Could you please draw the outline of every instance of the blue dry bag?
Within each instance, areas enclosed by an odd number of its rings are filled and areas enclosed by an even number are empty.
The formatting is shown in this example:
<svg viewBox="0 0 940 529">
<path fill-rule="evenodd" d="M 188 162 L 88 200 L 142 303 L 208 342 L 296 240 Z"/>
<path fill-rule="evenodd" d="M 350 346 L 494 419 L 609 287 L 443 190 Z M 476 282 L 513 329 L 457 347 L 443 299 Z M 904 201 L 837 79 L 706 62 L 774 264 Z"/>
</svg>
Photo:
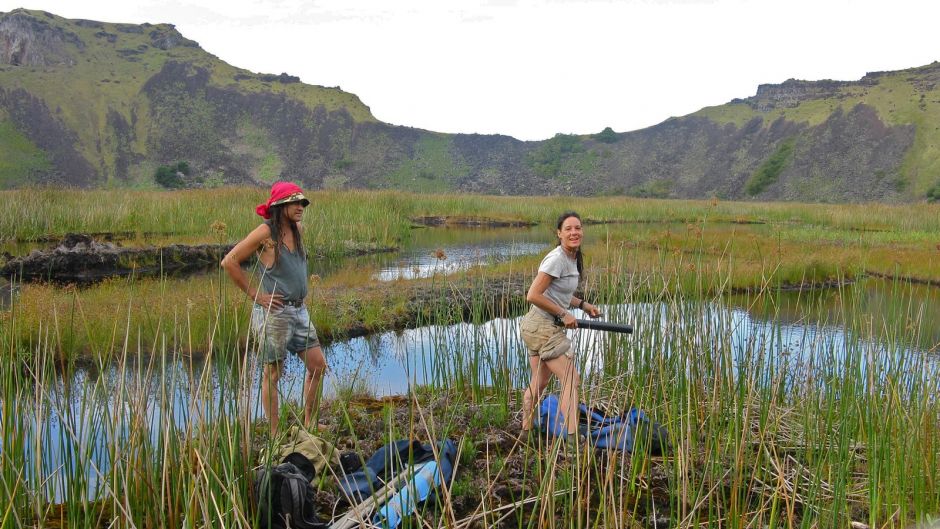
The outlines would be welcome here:
<svg viewBox="0 0 940 529">
<path fill-rule="evenodd" d="M 580 407 L 580 418 L 579 431 L 593 447 L 601 449 L 611 449 L 632 452 L 641 445 L 652 455 L 663 455 L 671 450 L 667 430 L 661 425 L 649 419 L 644 411 L 634 408 L 617 415 L 610 415 L 603 410 L 589 407 L 582 403 Z M 563 414 L 560 413 L 558 397 L 549 394 L 541 403 L 537 427 L 553 436 L 565 436 L 567 432 Z"/>
</svg>

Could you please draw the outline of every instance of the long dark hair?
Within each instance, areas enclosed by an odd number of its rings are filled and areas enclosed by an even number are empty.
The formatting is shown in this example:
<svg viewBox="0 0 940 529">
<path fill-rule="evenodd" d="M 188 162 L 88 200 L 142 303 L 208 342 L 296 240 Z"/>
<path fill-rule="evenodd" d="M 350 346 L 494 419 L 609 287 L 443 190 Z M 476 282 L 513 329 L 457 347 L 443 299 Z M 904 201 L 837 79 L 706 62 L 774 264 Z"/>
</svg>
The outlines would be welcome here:
<svg viewBox="0 0 940 529">
<path fill-rule="evenodd" d="M 281 237 L 282 239 L 280 224 L 281 219 L 285 212 L 285 207 L 287 204 L 273 205 L 269 209 L 271 219 L 268 222 L 271 232 L 271 238 L 275 244 L 274 260 L 272 266 L 276 266 L 280 255 Z M 299 251 L 302 257 L 306 257 L 302 237 L 296 222 L 288 220 L 294 240 L 295 251 Z"/>
<path fill-rule="evenodd" d="M 561 230 L 563 224 L 566 219 L 573 217 L 581 221 L 581 218 L 579 214 L 573 211 L 568 211 L 561 214 L 558 218 L 556 225 L 556 235 L 558 230 Z M 576 264 L 579 275 L 583 275 L 583 256 L 580 245 L 576 253 Z M 560 239 L 557 245 L 561 245 Z"/>
</svg>

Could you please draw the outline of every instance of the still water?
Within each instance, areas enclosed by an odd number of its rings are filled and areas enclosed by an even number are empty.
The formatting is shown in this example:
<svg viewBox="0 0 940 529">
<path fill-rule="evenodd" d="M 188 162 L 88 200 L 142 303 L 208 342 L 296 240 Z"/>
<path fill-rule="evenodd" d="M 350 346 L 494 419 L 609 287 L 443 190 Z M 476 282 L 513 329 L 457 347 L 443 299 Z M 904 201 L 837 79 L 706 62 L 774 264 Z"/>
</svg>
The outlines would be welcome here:
<svg viewBox="0 0 940 529">
<path fill-rule="evenodd" d="M 324 277 L 347 270 L 353 270 L 361 274 L 368 273 L 374 280 L 384 281 L 423 278 L 466 270 L 475 266 L 504 262 L 520 256 L 544 253 L 554 244 L 551 232 L 544 227 L 522 228 L 463 229 L 439 228 L 419 228 L 412 230 L 410 239 L 399 252 L 380 254 L 336 260 L 311 260 L 309 264 L 310 272 Z"/>
<path fill-rule="evenodd" d="M 808 366 L 822 357 L 835 364 L 848 354 L 874 355 L 895 369 L 917 371 L 938 381 L 940 337 L 940 289 L 869 279 L 843 288 L 754 298 L 746 296 L 683 303 L 629 302 L 603 307 L 608 321 L 633 324 L 636 335 L 618 335 L 585 330 L 570 331 L 584 380 L 595 381 L 636 369 L 638 359 L 683 352 L 728 357 L 735 371 L 751 375 L 755 358 Z M 76 496 L 99 497 L 107 485 L 94 478 L 109 469 L 114 444 L 142 429 L 155 445 L 168 427 L 184 433 L 191 428 L 210 427 L 219 416 L 239 416 L 251 421 L 261 416 L 259 399 L 260 367 L 247 349 L 229 352 L 226 358 L 129 358 L 125 363 L 98 369 L 79 369 L 34 392 L 30 403 L 16 403 L 27 434 L 25 449 L 30 476 L 56 476 L 38 488 L 54 502 Z M 490 386 L 521 388 L 526 382 L 529 370 L 526 354 L 518 335 L 518 317 L 383 333 L 330 344 L 324 348 L 330 368 L 323 385 L 327 399 L 362 393 L 374 396 L 405 394 L 413 386 L 476 388 Z M 522 256 L 544 253 L 554 242 L 545 227 L 528 229 L 462 230 L 432 228 L 416 230 L 407 246 L 399 253 L 368 256 L 335 262 L 311 261 L 311 272 L 326 275 L 352 270 L 383 281 L 432 276 Z M 283 400 L 300 403 L 304 374 L 303 363 L 291 355 L 280 384 Z M 77 473 L 89 476 L 84 481 L 64 478 Z M 82 482 L 84 490 L 66 490 Z M 689 338 L 671 341 L 670 335 Z"/>
<path fill-rule="evenodd" d="M 627 303 L 603 307 L 607 320 L 634 324 L 636 335 L 619 335 L 587 330 L 570 331 L 584 379 L 589 382 L 636 370 L 636 359 L 684 352 L 728 358 L 738 374 L 763 376 L 752 364 L 757 357 L 768 363 L 807 364 L 825 361 L 837 371 L 847 355 L 880 357 L 879 370 L 913 371 L 940 381 L 937 326 L 918 318 L 937 318 L 937 289 L 894 285 L 881 281 L 853 285 L 839 292 L 781 294 L 770 304 L 744 297 L 712 302 L 664 303 Z M 102 371 L 80 369 L 48 388 L 30 405 L 28 457 L 38 462 L 41 475 L 72 474 L 79 470 L 89 477 L 83 495 L 94 498 L 105 490 L 94 476 L 108 469 L 115 436 L 125 436 L 144 427 L 156 445 L 168 427 L 183 432 L 189 428 L 208 427 L 220 416 L 239 416 L 251 421 L 261 416 L 259 397 L 260 368 L 253 354 L 240 350 L 227 359 L 212 358 L 160 360 L 129 359 L 121 366 L 111 366 Z M 327 399 L 363 392 L 373 396 L 404 394 L 414 385 L 469 389 L 493 385 L 523 387 L 528 377 L 527 355 L 518 335 L 518 317 L 383 333 L 330 344 L 324 348 L 330 367 L 323 386 Z M 300 360 L 290 356 L 280 384 L 282 399 L 300 403 L 305 370 Z M 44 492 L 58 501 L 80 492 L 63 489 L 75 480 L 48 480 Z M 898 303 L 923 305 L 913 320 L 893 321 Z M 854 325 L 844 325 L 846 310 L 855 311 L 850 318 Z M 859 378 L 868 379 L 864 364 Z"/>
<path fill-rule="evenodd" d="M 512 228 L 470 228 L 423 227 L 411 229 L 409 240 L 403 245 L 400 251 L 337 259 L 325 258 L 308 260 L 309 273 L 324 277 L 352 269 L 359 273 L 368 273 L 373 279 L 383 281 L 429 277 L 435 274 L 446 274 L 468 269 L 475 266 L 503 262 L 518 256 L 542 253 L 555 243 L 552 232 L 544 227 Z M 150 246 L 165 246 L 171 244 L 203 244 L 209 242 L 200 237 L 165 237 L 147 237 L 117 242 L 129 247 Z M 0 253 L 6 252 L 14 256 L 24 256 L 35 250 L 45 250 L 55 247 L 57 243 L 17 242 L 0 242 Z M 213 264 L 206 268 L 189 274 L 214 274 L 218 272 L 217 266 Z M 4 306 L 0 297 L 0 309 Z"/>
</svg>

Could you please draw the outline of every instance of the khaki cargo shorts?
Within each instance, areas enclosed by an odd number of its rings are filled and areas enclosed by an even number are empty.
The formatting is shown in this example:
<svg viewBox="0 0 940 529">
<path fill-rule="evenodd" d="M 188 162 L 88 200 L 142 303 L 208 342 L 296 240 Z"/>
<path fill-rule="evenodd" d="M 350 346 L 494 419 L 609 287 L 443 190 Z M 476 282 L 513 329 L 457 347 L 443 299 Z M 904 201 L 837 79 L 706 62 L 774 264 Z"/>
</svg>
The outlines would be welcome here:
<svg viewBox="0 0 940 529">
<path fill-rule="evenodd" d="M 570 358 L 574 356 L 571 342 L 567 336 L 565 328 L 555 325 L 553 321 L 533 307 L 520 321 L 520 332 L 522 339 L 529 351 L 529 356 L 537 356 L 542 360 L 550 360 L 564 355 Z"/>
</svg>

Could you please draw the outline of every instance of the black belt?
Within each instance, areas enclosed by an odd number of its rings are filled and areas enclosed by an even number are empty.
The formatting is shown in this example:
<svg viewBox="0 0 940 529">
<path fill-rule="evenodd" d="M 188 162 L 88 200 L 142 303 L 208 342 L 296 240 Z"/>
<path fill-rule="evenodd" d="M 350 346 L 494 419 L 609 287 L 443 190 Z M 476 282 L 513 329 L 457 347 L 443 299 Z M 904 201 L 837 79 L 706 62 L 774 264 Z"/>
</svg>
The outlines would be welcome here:
<svg viewBox="0 0 940 529">
<path fill-rule="evenodd" d="M 303 299 L 297 300 L 285 300 L 287 299 L 281 301 L 285 305 L 295 307 L 301 307 L 305 304 Z"/>
</svg>

